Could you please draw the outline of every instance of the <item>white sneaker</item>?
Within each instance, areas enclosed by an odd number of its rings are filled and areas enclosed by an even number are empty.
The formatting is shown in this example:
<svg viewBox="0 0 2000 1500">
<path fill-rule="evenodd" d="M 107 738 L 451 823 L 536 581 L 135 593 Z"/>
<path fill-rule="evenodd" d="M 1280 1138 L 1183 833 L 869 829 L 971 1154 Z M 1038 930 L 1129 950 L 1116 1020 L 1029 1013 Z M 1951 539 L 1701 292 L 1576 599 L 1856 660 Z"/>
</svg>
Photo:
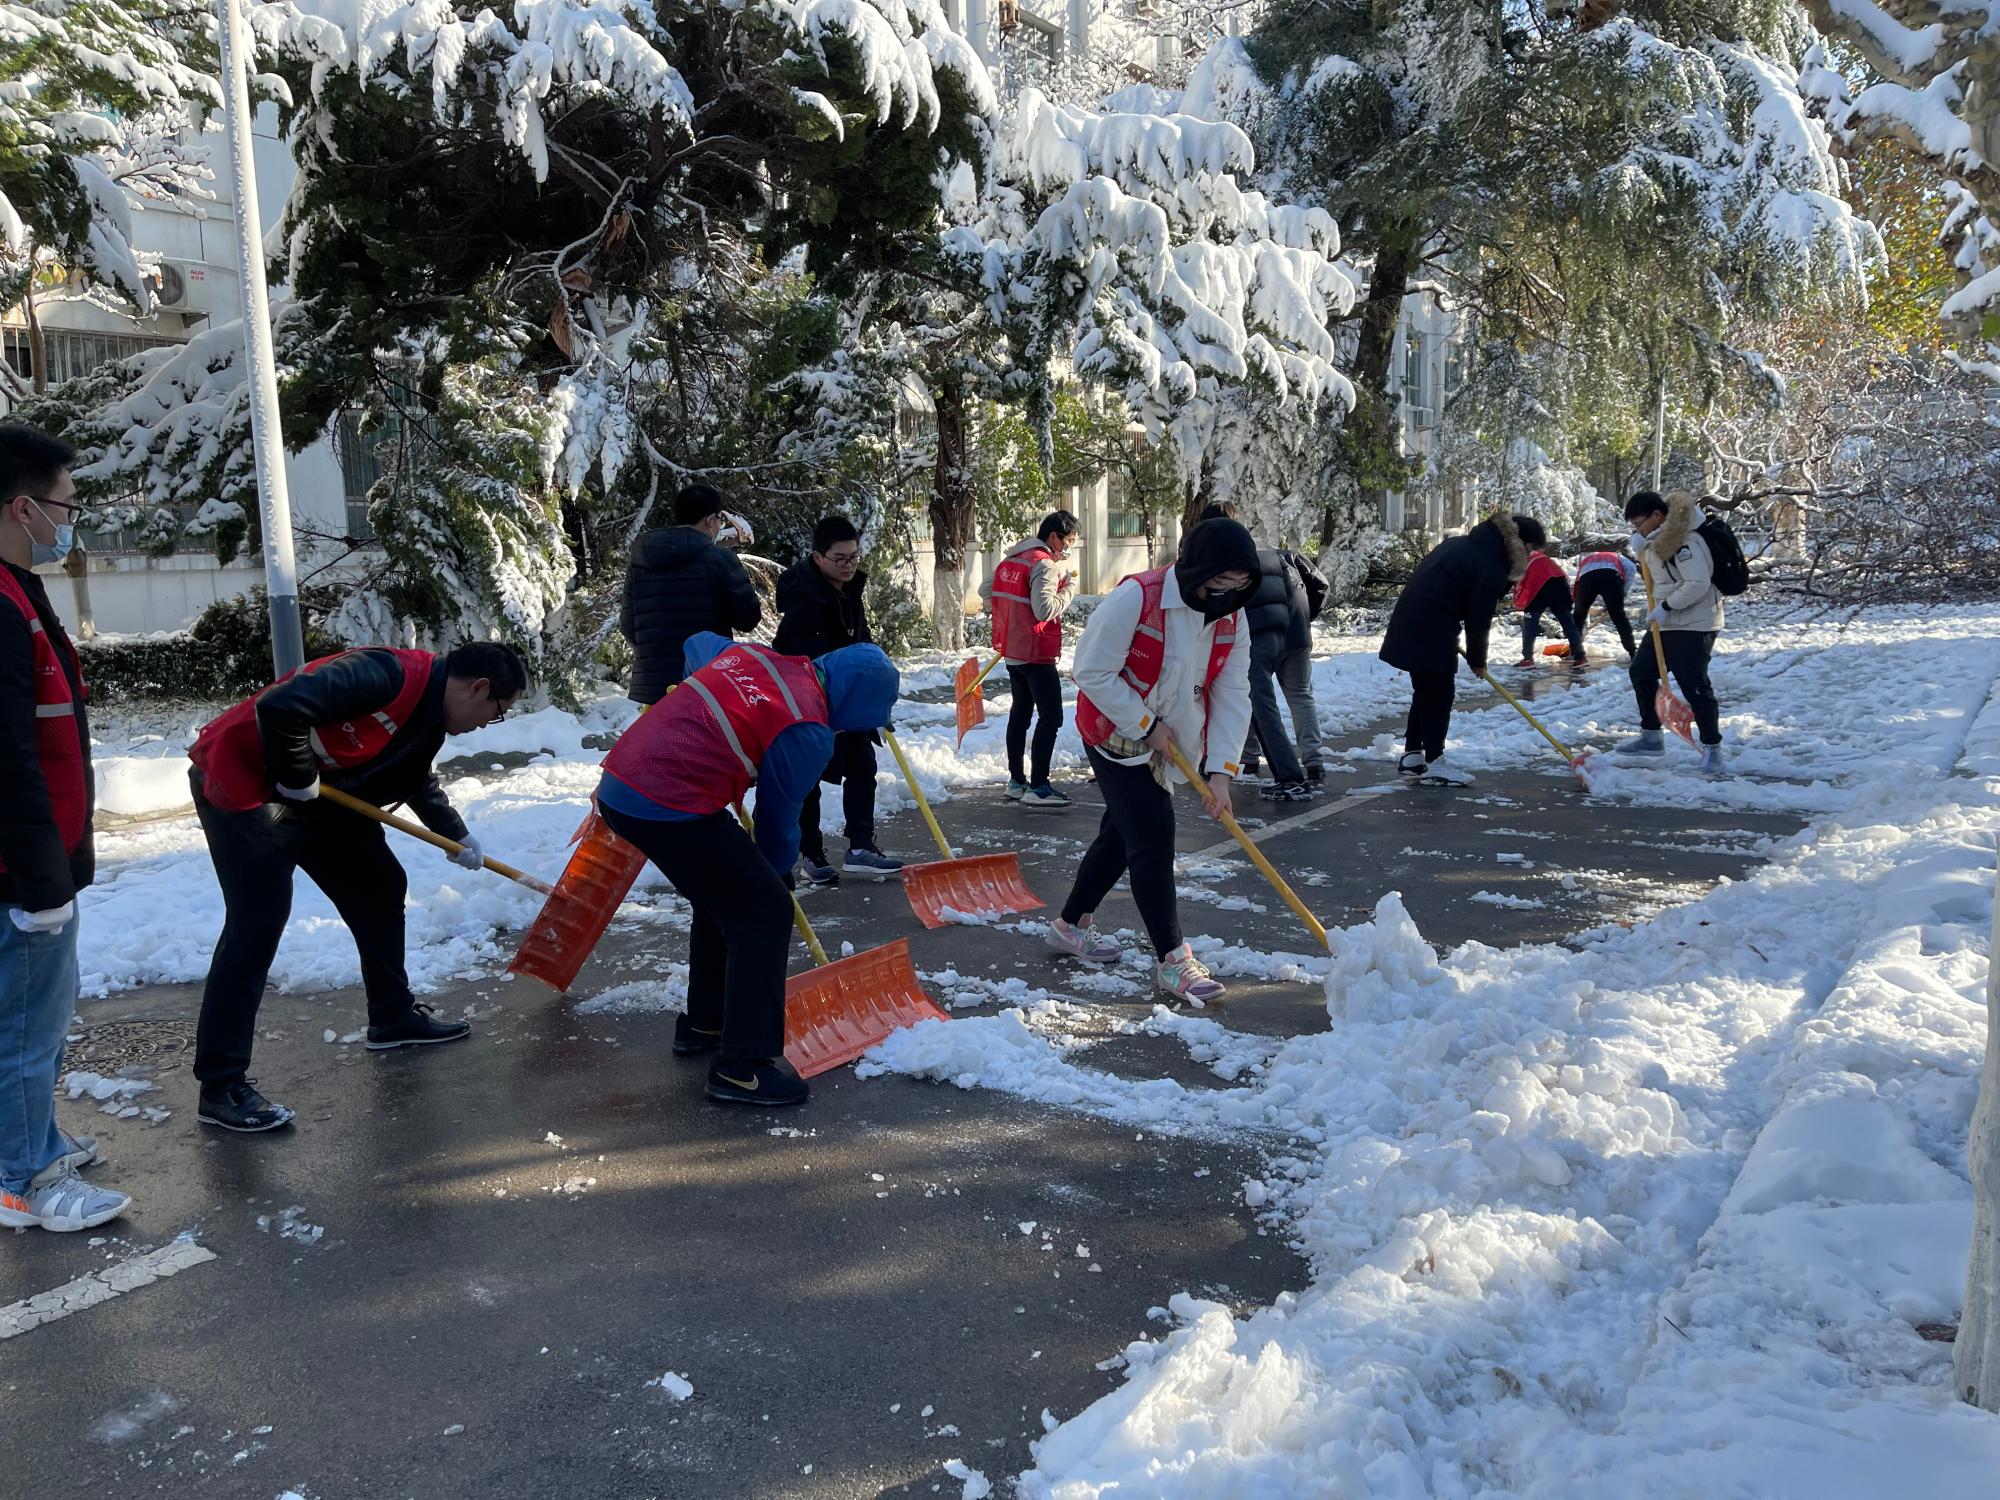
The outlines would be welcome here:
<svg viewBox="0 0 2000 1500">
<path fill-rule="evenodd" d="M 1193 953 L 1190 945 L 1185 942 L 1156 964 L 1156 982 L 1160 990 L 1176 998 L 1202 1003 L 1218 998 L 1225 993 L 1225 988 Z"/>
<path fill-rule="evenodd" d="M 72 1232 L 92 1228 L 120 1215 L 131 1205 L 130 1195 L 88 1184 L 67 1165 L 66 1160 L 60 1160 L 37 1176 L 25 1195 L 0 1191 L 0 1226 L 16 1228 L 39 1227 L 57 1232 Z"/>
<path fill-rule="evenodd" d="M 1471 786 L 1475 779 L 1472 774 L 1447 764 L 1444 756 L 1440 755 L 1437 759 L 1430 760 L 1421 778 L 1428 782 L 1456 786 Z"/>
<path fill-rule="evenodd" d="M 1117 961 L 1122 956 L 1122 948 L 1115 940 L 1095 935 L 1092 929 L 1092 918 L 1087 916 L 1075 926 L 1058 917 L 1051 922 L 1047 936 L 1049 947 L 1091 963 L 1109 963 Z"/>
<path fill-rule="evenodd" d="M 59 1128 L 58 1132 L 63 1142 L 64 1154 L 58 1158 L 59 1164 L 67 1165 L 71 1170 L 79 1170 L 98 1163 L 104 1159 L 96 1138 L 88 1135 L 73 1136 Z"/>
<path fill-rule="evenodd" d="M 1399 762 L 1398 769 L 1400 774 L 1420 778 L 1427 771 L 1427 762 L 1422 754 L 1414 752 L 1404 753 Z"/>
</svg>

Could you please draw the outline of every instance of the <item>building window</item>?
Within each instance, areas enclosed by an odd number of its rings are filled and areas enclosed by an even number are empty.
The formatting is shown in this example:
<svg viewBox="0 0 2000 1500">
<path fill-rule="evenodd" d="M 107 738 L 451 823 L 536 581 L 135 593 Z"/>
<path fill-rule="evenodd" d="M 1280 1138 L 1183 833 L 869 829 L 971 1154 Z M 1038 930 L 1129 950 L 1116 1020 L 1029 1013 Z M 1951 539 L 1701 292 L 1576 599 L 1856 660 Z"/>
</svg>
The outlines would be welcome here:
<svg viewBox="0 0 2000 1500">
<path fill-rule="evenodd" d="M 44 327 L 43 334 L 48 366 L 47 379 L 51 386 L 88 374 L 108 364 L 131 357 L 147 349 L 178 344 L 184 341 L 172 338 L 82 331 Z M 29 331 L 24 325 L 0 325 L 0 355 L 24 384 L 32 382 L 32 364 Z"/>
<path fill-rule="evenodd" d="M 1138 504 L 1128 478 L 1123 470 L 1115 469 L 1108 475 L 1107 494 L 1107 514 L 1105 534 L 1108 539 L 1142 538 L 1147 534 L 1148 514 Z"/>
<path fill-rule="evenodd" d="M 1408 425 L 1415 430 L 1424 430 L 1436 425 L 1436 411 L 1430 401 L 1425 369 L 1427 347 L 1424 335 L 1414 328 L 1405 330 L 1404 361 L 1402 379 L 1402 400 L 1406 410 Z"/>
<path fill-rule="evenodd" d="M 1003 32 L 1001 43 L 1003 88 L 1011 98 L 1030 86 L 1047 90 L 1050 79 L 1062 61 L 1063 26 L 1021 9 L 1018 27 Z"/>
</svg>

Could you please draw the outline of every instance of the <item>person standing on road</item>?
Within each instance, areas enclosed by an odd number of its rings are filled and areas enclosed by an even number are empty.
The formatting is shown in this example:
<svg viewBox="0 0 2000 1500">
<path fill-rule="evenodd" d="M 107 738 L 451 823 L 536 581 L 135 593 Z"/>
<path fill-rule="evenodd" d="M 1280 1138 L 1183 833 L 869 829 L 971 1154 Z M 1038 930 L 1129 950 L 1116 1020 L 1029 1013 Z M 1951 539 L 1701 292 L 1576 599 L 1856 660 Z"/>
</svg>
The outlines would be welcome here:
<svg viewBox="0 0 2000 1500">
<path fill-rule="evenodd" d="M 1625 515 L 1635 528 L 1629 541 L 1634 556 L 1651 571 L 1655 602 L 1648 616 L 1648 629 L 1657 629 L 1666 665 L 1696 721 L 1702 748 L 1701 770 L 1710 775 L 1725 775 L 1718 701 L 1710 681 L 1709 664 L 1723 621 L 1722 597 L 1714 582 L 1714 561 L 1708 543 L 1698 532 L 1703 517 L 1693 494 L 1680 490 L 1668 498 L 1645 490 L 1629 499 Z M 1655 705 L 1660 676 L 1657 653 L 1644 649 L 1633 654 L 1630 671 L 1641 723 L 1640 735 L 1617 746 L 1616 754 L 1651 758 L 1665 754 L 1663 727 Z"/>
<path fill-rule="evenodd" d="M 1526 573 L 1515 585 L 1513 597 L 1515 608 L 1522 613 L 1522 658 L 1518 665 L 1525 668 L 1536 665 L 1541 624 L 1544 613 L 1553 614 L 1568 643 L 1570 664 L 1580 667 L 1588 664 L 1577 619 L 1572 610 L 1571 584 L 1562 566 L 1537 547 L 1530 554 Z"/>
<path fill-rule="evenodd" d="M 1471 775 L 1444 761 L 1462 629 L 1465 659 L 1476 674 L 1486 669 L 1490 628 L 1499 600 L 1528 572 L 1529 548 L 1546 545 L 1546 531 L 1535 518 L 1498 512 L 1461 535 L 1441 541 L 1419 563 L 1395 604 L 1378 658 L 1412 677 L 1412 696 L 1399 772 L 1412 778 L 1456 785 L 1471 784 Z"/>
<path fill-rule="evenodd" d="M 221 887 L 226 915 L 204 986 L 192 1069 L 200 1085 L 199 1121 L 236 1132 L 263 1132 L 288 1124 L 293 1112 L 263 1097 L 248 1077 L 260 1001 L 291 909 L 294 870 L 302 870 L 333 904 L 355 939 L 368 1006 L 367 1046 L 371 1051 L 455 1041 L 470 1034 L 469 1022 L 439 1020 L 412 995 L 405 967 L 405 869 L 387 844 L 381 824 L 319 798 L 322 782 L 379 807 L 406 802 L 429 830 L 464 846 L 450 861 L 472 871 L 483 867 L 483 853 L 440 787 L 432 766 L 446 738 L 483 728 L 503 718 L 529 684 L 526 666 L 512 646 L 476 641 L 441 657 L 419 650 L 361 648 L 311 661 L 203 726 L 189 752 L 194 805 Z"/>
<path fill-rule="evenodd" d="M 804 1103 L 810 1088 L 783 1058 L 793 869 L 799 858 L 800 807 L 832 755 L 836 733 L 874 731 L 888 725 L 901 687 L 896 669 L 877 645 L 857 643 L 812 660 L 704 633 L 687 641 L 688 676 L 679 690 L 623 733 L 606 758 L 595 801 L 608 826 L 644 853 L 692 906 L 687 1009 L 676 1021 L 672 1050 L 678 1056 L 714 1055 L 705 1090 L 716 1101 L 769 1107 Z M 756 785 L 755 837 L 737 822 L 731 810 Z"/>
<path fill-rule="evenodd" d="M 1594 551 L 1578 559 L 1573 595 L 1575 618 L 1579 636 L 1587 631 L 1589 611 L 1594 602 L 1602 600 L 1607 615 L 1629 659 L 1636 656 L 1634 637 L 1625 603 L 1627 588 L 1638 579 L 1638 570 L 1631 559 L 1613 551 Z"/>
<path fill-rule="evenodd" d="M 0 1226 L 70 1232 L 96 1227 L 128 1209 L 130 1196 L 85 1182 L 78 1172 L 101 1159 L 94 1138 L 68 1136 L 55 1120 L 55 1090 L 78 991 L 79 892 L 92 883 L 94 790 L 85 689 L 79 659 L 33 565 L 60 560 L 70 549 L 75 507 L 71 447 L 34 428 L 0 426 L 0 627 L 0 876 L 0 1165 Z"/>
<path fill-rule="evenodd" d="M 675 498 L 675 525 L 648 532 L 632 545 L 619 619 L 620 628 L 635 651 L 628 697 L 651 706 L 683 678 L 683 643 L 693 634 L 706 631 L 726 636 L 754 630 L 762 618 L 761 602 L 740 560 L 715 542 L 725 526 L 725 497 L 710 484 L 689 484 Z"/>
<path fill-rule="evenodd" d="M 1043 519 L 1035 537 L 1012 545 L 983 590 L 991 607 L 995 647 L 1006 664 L 1012 692 L 1006 739 L 1010 778 L 1004 795 L 1028 809 L 1056 811 L 1069 805 L 1070 799 L 1049 782 L 1054 745 L 1063 721 L 1061 681 L 1057 666 L 1063 646 L 1061 619 L 1074 599 L 1075 576 L 1062 565 L 1080 528 L 1076 517 L 1067 510 L 1056 510 Z M 1032 756 L 1026 763 L 1030 723 L 1034 725 Z"/>
<path fill-rule="evenodd" d="M 775 590 L 780 619 L 772 646 L 778 653 L 816 659 L 834 650 L 872 642 L 863 600 L 868 575 L 861 568 L 860 533 L 846 516 L 823 517 L 814 528 L 810 556 L 781 574 Z M 881 880 L 900 875 L 904 863 L 886 855 L 877 847 L 874 821 L 879 730 L 835 733 L 833 751 L 819 781 L 841 786 L 848 851 L 841 867 L 846 874 Z M 828 860 L 821 824 L 821 792 L 817 781 L 807 793 L 800 811 L 800 841 L 810 880 L 817 887 L 837 884 L 839 877 Z"/>
<path fill-rule="evenodd" d="M 1267 801 L 1303 801 L 1324 783 L 1324 766 L 1311 679 L 1311 622 L 1326 599 L 1327 582 L 1310 561 L 1293 550 L 1259 549 L 1260 583 L 1245 612 L 1252 639 L 1250 682 L 1255 737 L 1269 762 L 1274 780 L 1262 793 Z M 1287 700 L 1296 741 L 1286 733 L 1276 698 L 1281 687 Z"/>
<path fill-rule="evenodd" d="M 1084 855 L 1062 913 L 1051 925 L 1047 942 L 1058 951 L 1098 964 L 1117 960 L 1121 947 L 1092 930 L 1093 914 L 1120 878 L 1125 876 L 1155 953 L 1157 987 L 1178 999 L 1208 1001 L 1224 991 L 1181 936 L 1174 881 L 1173 746 L 1208 772 L 1201 798 L 1212 817 L 1227 809 L 1251 715 L 1247 626 L 1241 611 L 1261 579 L 1257 547 L 1247 530 L 1231 519 L 1202 522 L 1188 532 L 1176 562 L 1125 578 L 1093 613 L 1076 648 L 1073 670 L 1078 689 L 1078 724 L 1106 808 L 1096 838 Z"/>
</svg>

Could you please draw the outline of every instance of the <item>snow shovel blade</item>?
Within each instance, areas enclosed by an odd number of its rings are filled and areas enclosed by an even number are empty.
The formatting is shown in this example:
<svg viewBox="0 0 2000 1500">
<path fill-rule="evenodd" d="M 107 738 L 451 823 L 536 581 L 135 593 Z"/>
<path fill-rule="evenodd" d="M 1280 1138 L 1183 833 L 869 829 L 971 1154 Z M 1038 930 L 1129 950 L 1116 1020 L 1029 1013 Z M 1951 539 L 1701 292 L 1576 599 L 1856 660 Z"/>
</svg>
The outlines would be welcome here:
<svg viewBox="0 0 2000 1500">
<path fill-rule="evenodd" d="M 980 665 L 976 657 L 968 657 L 957 670 L 954 679 L 956 705 L 957 743 L 960 748 L 969 729 L 986 723 Z"/>
<path fill-rule="evenodd" d="M 1698 748 L 1695 721 L 1692 709 L 1662 682 L 1657 688 L 1655 702 L 1656 713 L 1664 725 L 1692 745 Z"/>
<path fill-rule="evenodd" d="M 646 861 L 643 853 L 617 836 L 593 810 L 554 890 L 523 939 L 508 971 L 542 981 L 559 993 L 566 992 L 608 926 Z"/>
<path fill-rule="evenodd" d="M 1541 655 L 1551 657 L 1566 657 L 1570 654 L 1567 642 L 1556 642 L 1541 647 Z"/>
<path fill-rule="evenodd" d="M 785 1055 L 801 1077 L 810 1078 L 849 1062 L 896 1031 L 926 1019 L 948 1020 L 948 1016 L 925 992 L 910 959 L 907 938 L 834 961 L 788 979 L 786 989 Z"/>
<path fill-rule="evenodd" d="M 1027 887 L 1016 853 L 1002 853 L 951 859 L 904 867 L 903 884 L 914 913 L 926 928 L 935 929 L 950 925 L 944 909 L 981 917 L 1023 913 L 1043 908 L 1047 904 Z"/>
</svg>

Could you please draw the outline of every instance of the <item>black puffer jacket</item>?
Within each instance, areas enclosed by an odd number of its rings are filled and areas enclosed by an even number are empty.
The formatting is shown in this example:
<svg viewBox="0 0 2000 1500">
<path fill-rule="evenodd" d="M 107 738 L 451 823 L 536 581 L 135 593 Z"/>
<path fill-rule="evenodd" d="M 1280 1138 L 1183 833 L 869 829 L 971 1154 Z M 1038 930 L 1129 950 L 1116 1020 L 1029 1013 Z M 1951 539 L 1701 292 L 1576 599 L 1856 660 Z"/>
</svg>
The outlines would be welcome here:
<svg viewBox="0 0 2000 1500">
<path fill-rule="evenodd" d="M 1267 651 L 1280 641 L 1279 649 L 1289 651 L 1310 645 L 1311 610 L 1304 582 L 1298 570 L 1296 553 L 1274 549 L 1259 549 L 1258 558 L 1262 574 L 1258 590 L 1247 607 L 1247 620 L 1253 636 Z"/>
<path fill-rule="evenodd" d="M 1456 671 L 1460 628 L 1464 630 L 1465 653 L 1476 670 L 1486 668 L 1489 631 L 1496 606 L 1514 582 L 1525 574 L 1529 555 L 1511 516 L 1501 513 L 1473 527 L 1467 534 L 1446 539 L 1423 558 L 1397 600 L 1378 656 L 1400 670 L 1450 673 Z"/>
<path fill-rule="evenodd" d="M 772 645 L 780 653 L 816 658 L 837 649 L 874 640 L 866 619 L 864 599 L 867 575 L 859 570 L 845 588 L 837 588 L 808 557 L 785 571 L 776 584 L 776 604 L 781 618 Z"/>
<path fill-rule="evenodd" d="M 762 605 L 739 559 L 693 527 L 676 526 L 652 531 L 633 544 L 619 621 L 636 654 L 628 696 L 641 704 L 655 703 L 683 678 L 683 647 L 689 636 L 708 630 L 727 637 L 756 628 Z"/>
</svg>

